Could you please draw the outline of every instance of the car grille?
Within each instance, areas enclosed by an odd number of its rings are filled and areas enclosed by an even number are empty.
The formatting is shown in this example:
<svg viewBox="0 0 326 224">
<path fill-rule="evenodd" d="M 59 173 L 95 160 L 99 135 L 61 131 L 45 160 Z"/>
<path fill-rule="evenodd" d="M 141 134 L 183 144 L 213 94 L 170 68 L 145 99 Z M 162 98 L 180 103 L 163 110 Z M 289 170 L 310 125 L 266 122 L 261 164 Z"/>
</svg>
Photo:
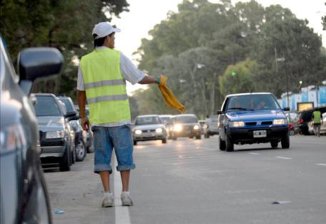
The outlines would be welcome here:
<svg viewBox="0 0 326 224">
<path fill-rule="evenodd" d="M 261 122 L 245 122 L 245 125 L 248 126 L 259 126 L 263 125 L 263 126 L 267 125 L 271 125 L 274 123 L 271 121 L 263 121 Z"/>
</svg>

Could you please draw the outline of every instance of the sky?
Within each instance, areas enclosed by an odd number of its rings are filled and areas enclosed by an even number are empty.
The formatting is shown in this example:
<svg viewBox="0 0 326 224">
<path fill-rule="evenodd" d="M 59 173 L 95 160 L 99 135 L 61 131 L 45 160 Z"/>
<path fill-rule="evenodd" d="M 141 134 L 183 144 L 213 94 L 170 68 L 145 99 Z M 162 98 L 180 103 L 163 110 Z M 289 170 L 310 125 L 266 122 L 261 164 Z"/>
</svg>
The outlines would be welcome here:
<svg viewBox="0 0 326 224">
<path fill-rule="evenodd" d="M 129 4 L 129 12 L 124 12 L 120 14 L 120 18 L 114 18 L 111 23 L 121 29 L 121 32 L 116 33 L 115 48 L 122 52 L 136 64 L 137 64 L 135 56 L 133 56 L 133 52 L 135 52 L 141 44 L 141 38 L 149 38 L 148 33 L 154 26 L 167 18 L 167 13 L 170 11 L 177 12 L 177 5 L 183 1 L 181 0 L 126 0 Z M 326 31 L 322 31 L 321 17 L 326 14 L 326 8 L 325 4 L 326 0 L 255 0 L 263 6 L 266 7 L 272 4 L 278 4 L 285 8 L 289 8 L 294 13 L 298 19 L 307 19 L 309 22 L 308 26 L 313 28 L 314 32 L 322 36 L 323 46 L 326 46 Z M 127 89 L 130 94 L 137 89 L 141 86 L 137 84 L 133 86 L 128 83 Z M 236 1 L 232 0 L 233 5 Z M 215 0 L 211 2 L 219 2 Z M 243 0 L 242 2 L 247 2 L 248 1 Z"/>
</svg>

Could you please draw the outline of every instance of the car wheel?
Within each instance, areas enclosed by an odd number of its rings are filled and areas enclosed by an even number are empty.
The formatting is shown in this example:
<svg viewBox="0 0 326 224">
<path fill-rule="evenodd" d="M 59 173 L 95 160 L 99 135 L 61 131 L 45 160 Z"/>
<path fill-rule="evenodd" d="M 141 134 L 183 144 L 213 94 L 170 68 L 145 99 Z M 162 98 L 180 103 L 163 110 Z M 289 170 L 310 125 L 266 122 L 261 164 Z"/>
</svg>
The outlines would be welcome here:
<svg viewBox="0 0 326 224">
<path fill-rule="evenodd" d="M 63 157 L 61 158 L 60 165 L 60 171 L 68 171 L 70 170 L 71 162 L 71 157 L 70 159 L 71 154 L 72 153 L 70 153 L 68 148 L 67 147 Z"/>
<path fill-rule="evenodd" d="M 290 141 L 289 136 L 287 133 L 286 136 L 284 136 L 281 140 L 281 145 L 283 149 L 288 149 L 290 146 Z"/>
<path fill-rule="evenodd" d="M 83 161 L 86 155 L 86 148 L 83 142 L 81 140 L 76 146 L 76 160 L 79 161 Z"/>
<path fill-rule="evenodd" d="M 133 145 L 137 145 L 137 141 L 134 140 L 133 143 Z"/>
<path fill-rule="evenodd" d="M 231 137 L 226 136 L 226 140 L 225 143 L 226 147 L 226 151 L 229 152 L 234 151 L 234 144 L 230 138 Z"/>
<path fill-rule="evenodd" d="M 162 138 L 162 143 L 165 144 L 167 143 L 167 139 L 165 137 L 163 140 Z"/>
<path fill-rule="evenodd" d="M 219 148 L 221 151 L 225 151 L 226 148 L 225 141 L 222 140 L 220 136 L 219 138 Z"/>
<path fill-rule="evenodd" d="M 272 149 L 276 149 L 278 146 L 278 141 L 274 141 L 276 140 L 270 142 Z"/>
</svg>

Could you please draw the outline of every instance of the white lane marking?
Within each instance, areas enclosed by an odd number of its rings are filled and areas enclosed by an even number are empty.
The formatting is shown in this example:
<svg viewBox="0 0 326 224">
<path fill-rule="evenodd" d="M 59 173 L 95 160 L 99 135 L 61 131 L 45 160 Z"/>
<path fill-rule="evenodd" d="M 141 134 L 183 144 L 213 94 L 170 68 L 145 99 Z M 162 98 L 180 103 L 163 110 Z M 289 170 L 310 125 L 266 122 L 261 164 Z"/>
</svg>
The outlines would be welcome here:
<svg viewBox="0 0 326 224">
<path fill-rule="evenodd" d="M 260 155 L 260 153 L 256 153 L 252 152 L 247 154 L 254 155 Z"/>
<path fill-rule="evenodd" d="M 318 163 L 315 165 L 322 166 L 326 166 L 326 163 Z"/>
<path fill-rule="evenodd" d="M 113 155 L 114 159 L 113 160 L 113 164 L 112 166 L 114 178 L 114 194 L 115 214 L 115 224 L 131 224 L 130 220 L 129 207 L 127 206 L 122 206 L 120 197 L 122 189 L 121 179 L 120 172 L 117 171 L 116 168 L 117 161 L 115 155 Z"/>
<path fill-rule="evenodd" d="M 293 158 L 288 157 L 278 156 L 275 158 L 287 160 L 291 160 Z"/>
</svg>

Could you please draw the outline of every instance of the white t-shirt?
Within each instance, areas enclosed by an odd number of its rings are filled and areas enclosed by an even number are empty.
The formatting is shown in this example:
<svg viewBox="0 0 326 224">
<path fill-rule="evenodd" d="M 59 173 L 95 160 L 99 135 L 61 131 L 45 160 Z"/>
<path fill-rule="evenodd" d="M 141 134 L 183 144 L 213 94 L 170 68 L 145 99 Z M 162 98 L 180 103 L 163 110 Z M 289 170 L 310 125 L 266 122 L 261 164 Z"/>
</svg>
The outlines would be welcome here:
<svg viewBox="0 0 326 224">
<path fill-rule="evenodd" d="M 123 78 L 128 81 L 132 84 L 136 84 L 137 83 L 143 79 L 145 75 L 145 73 L 136 68 L 136 66 L 132 63 L 130 59 L 126 57 L 123 53 L 120 52 L 120 68 Z M 84 82 L 82 72 L 80 66 L 78 69 L 77 89 L 78 90 L 83 91 L 85 90 L 84 86 Z M 98 47 L 95 49 L 99 49 L 104 48 L 106 47 Z"/>
</svg>

